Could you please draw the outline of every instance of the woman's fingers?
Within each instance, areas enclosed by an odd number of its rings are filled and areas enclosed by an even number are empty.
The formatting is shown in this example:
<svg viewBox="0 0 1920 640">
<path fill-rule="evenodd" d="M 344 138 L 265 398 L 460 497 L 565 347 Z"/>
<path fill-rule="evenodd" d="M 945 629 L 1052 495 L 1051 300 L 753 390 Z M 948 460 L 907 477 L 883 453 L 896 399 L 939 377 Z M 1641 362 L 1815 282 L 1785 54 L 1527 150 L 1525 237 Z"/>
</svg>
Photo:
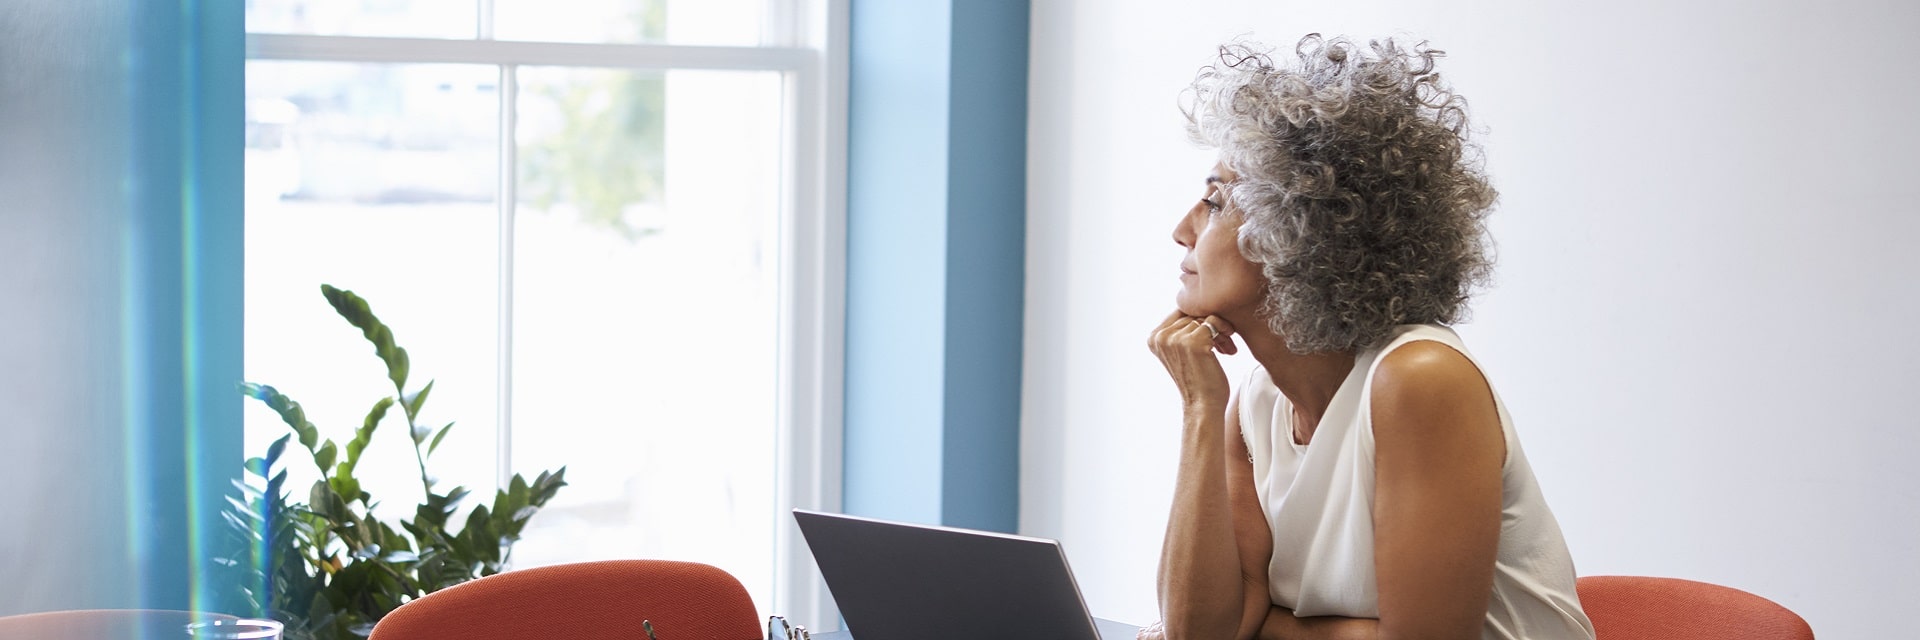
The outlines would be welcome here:
<svg viewBox="0 0 1920 640">
<path fill-rule="evenodd" d="M 1200 319 L 1186 317 L 1177 320 L 1163 331 L 1163 344 L 1170 346 L 1179 346 L 1192 351 L 1211 351 L 1214 332 L 1207 329 L 1207 325 L 1203 324 Z"/>
<path fill-rule="evenodd" d="M 1161 354 L 1163 345 L 1167 344 L 1170 337 L 1184 322 L 1187 316 L 1176 310 L 1167 316 L 1151 333 L 1149 340 L 1149 348 L 1157 355 Z"/>
<path fill-rule="evenodd" d="M 1170 360 L 1190 358 L 1192 354 L 1204 353 L 1211 350 L 1211 341 L 1205 329 L 1200 327 L 1193 319 L 1181 318 L 1157 329 L 1150 339 L 1149 349 L 1164 362 L 1171 364 Z"/>
<path fill-rule="evenodd" d="M 1224 371 L 1215 352 L 1223 338 L 1228 349 L 1233 349 L 1231 339 L 1220 331 L 1220 326 L 1231 326 L 1223 320 L 1194 318 L 1176 312 L 1168 317 L 1154 332 L 1150 340 L 1150 348 L 1161 362 L 1187 402 L 1224 403 L 1229 395 Z"/>
<path fill-rule="evenodd" d="M 1234 332 L 1232 324 L 1218 316 L 1211 315 L 1204 318 L 1193 317 L 1176 310 L 1159 324 L 1150 336 L 1149 348 L 1157 355 L 1163 355 L 1166 348 L 1177 344 L 1199 349 L 1211 350 L 1230 355 L 1237 353 L 1237 345 L 1231 338 Z"/>
<path fill-rule="evenodd" d="M 1164 344 L 1190 325 L 1192 319 L 1176 310 L 1165 319 L 1155 328 L 1154 339 L 1158 342 Z"/>
<path fill-rule="evenodd" d="M 1232 324 L 1219 316 L 1210 315 L 1203 321 L 1215 330 L 1212 340 L 1213 348 L 1223 354 L 1232 355 L 1237 353 L 1237 345 L 1232 339 L 1235 330 Z"/>
<path fill-rule="evenodd" d="M 1207 324 L 1211 326 L 1223 336 L 1230 335 L 1236 332 L 1236 329 L 1231 322 L 1217 315 L 1209 315 L 1204 319 Z"/>
</svg>

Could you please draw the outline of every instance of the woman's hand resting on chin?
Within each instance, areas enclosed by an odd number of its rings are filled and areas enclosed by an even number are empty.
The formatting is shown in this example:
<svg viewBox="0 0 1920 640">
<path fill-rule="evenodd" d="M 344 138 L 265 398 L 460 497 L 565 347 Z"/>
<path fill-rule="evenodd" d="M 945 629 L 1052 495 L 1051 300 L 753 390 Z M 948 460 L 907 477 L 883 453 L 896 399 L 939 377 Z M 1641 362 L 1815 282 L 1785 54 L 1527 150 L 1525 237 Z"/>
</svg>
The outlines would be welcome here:
<svg viewBox="0 0 1920 640">
<path fill-rule="evenodd" d="M 1231 355 L 1237 353 L 1237 347 L 1232 339 L 1234 330 L 1231 324 L 1217 316 L 1197 318 L 1176 310 L 1155 329 L 1149 340 L 1149 348 L 1161 361 L 1181 393 L 1185 406 L 1224 409 L 1229 399 L 1229 384 L 1215 352 Z"/>
</svg>

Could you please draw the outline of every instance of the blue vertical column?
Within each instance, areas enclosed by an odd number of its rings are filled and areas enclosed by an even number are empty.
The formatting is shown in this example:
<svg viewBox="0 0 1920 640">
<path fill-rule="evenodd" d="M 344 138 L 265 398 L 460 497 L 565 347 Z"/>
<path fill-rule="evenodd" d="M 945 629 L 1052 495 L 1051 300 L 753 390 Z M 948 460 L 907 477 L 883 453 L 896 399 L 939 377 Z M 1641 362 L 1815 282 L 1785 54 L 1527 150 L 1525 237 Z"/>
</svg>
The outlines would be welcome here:
<svg viewBox="0 0 1920 640">
<path fill-rule="evenodd" d="M 848 178 L 848 289 L 843 502 L 848 513 L 1009 532 L 1017 529 L 1021 344 L 1024 289 L 1026 102 L 1029 3 L 1023 0 L 912 2 L 853 0 L 851 12 Z"/>
<path fill-rule="evenodd" d="M 1018 523 L 1019 430 L 1025 273 L 1027 84 L 1029 24 L 1029 2 L 955 0 L 951 23 L 953 51 L 950 62 L 947 269 L 944 463 L 943 524 L 1014 532 Z"/>
<path fill-rule="evenodd" d="M 125 373 L 130 554 L 139 607 L 169 609 L 236 610 L 232 587 L 210 580 L 214 558 L 230 555 L 219 512 L 244 459 L 240 394 L 236 386 L 242 375 L 244 91 L 244 3 L 217 0 L 132 3 L 128 28 L 127 94 L 132 140 L 123 187 L 126 198 L 123 341 Z"/>
</svg>

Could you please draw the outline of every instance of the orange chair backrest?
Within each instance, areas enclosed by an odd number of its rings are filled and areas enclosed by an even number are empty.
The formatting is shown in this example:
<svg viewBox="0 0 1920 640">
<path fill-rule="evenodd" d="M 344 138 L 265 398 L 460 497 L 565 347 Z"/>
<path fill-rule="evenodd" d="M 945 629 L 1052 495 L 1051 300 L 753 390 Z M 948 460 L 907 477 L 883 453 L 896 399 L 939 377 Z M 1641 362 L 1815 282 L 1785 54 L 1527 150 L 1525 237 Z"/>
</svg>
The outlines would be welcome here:
<svg viewBox="0 0 1920 640">
<path fill-rule="evenodd" d="M 657 560 L 616 560 L 570 564 L 510 571 L 454 586 L 409 602 L 385 616 L 374 629 L 370 640 L 577 638 L 647 638 L 641 623 L 649 620 L 660 640 L 759 640 L 763 632 L 752 600 L 740 582 L 719 568 L 697 563 Z"/>
<path fill-rule="evenodd" d="M 1814 640 L 1812 630 L 1799 615 L 1765 598 L 1729 587 L 1681 579 L 1632 576 L 1591 576 L 1577 579 L 1577 588 L 1582 607 L 1595 627 L 1598 640 Z"/>
</svg>

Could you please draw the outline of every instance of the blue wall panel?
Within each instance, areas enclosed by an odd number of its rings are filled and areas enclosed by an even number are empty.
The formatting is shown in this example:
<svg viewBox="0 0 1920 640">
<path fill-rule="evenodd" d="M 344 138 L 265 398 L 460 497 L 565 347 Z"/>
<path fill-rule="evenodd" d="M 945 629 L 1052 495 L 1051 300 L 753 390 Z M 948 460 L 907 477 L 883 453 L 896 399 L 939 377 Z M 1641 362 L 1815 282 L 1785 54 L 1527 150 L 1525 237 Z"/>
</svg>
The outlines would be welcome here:
<svg viewBox="0 0 1920 640">
<path fill-rule="evenodd" d="M 869 0 L 853 2 L 851 17 L 849 132 L 848 288 L 844 497 L 846 511 L 862 515 L 1006 531 L 1018 527 L 1018 433 L 1024 274 L 1026 89 L 1028 2 L 900 2 Z"/>
</svg>

